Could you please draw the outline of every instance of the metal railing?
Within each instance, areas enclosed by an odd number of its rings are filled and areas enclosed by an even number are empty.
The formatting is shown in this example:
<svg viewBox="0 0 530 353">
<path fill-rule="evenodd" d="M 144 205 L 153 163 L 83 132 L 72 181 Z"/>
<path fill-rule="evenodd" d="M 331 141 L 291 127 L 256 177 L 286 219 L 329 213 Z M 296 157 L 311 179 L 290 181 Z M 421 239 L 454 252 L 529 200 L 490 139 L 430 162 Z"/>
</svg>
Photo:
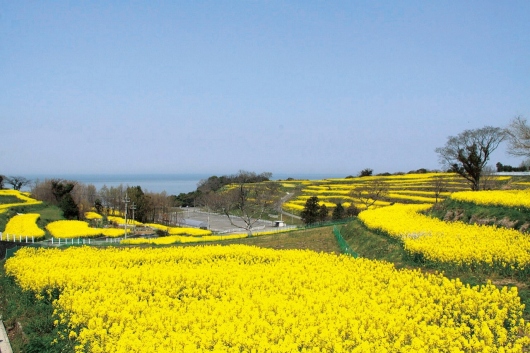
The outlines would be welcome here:
<svg viewBox="0 0 530 353">
<path fill-rule="evenodd" d="M 342 253 L 347 254 L 355 258 L 358 258 L 359 256 L 347 243 L 344 239 L 338 227 L 334 225 L 333 232 L 338 243 Z"/>
</svg>

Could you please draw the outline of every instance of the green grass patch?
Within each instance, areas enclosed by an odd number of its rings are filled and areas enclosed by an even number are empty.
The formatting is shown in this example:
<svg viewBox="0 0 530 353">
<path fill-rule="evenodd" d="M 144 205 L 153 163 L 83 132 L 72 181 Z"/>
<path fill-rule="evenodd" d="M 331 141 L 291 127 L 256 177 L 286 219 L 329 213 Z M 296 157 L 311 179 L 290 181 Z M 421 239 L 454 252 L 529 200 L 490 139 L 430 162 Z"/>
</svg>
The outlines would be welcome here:
<svg viewBox="0 0 530 353">
<path fill-rule="evenodd" d="M 359 220 L 357 219 L 341 227 L 341 233 L 344 239 L 352 249 L 361 257 L 373 260 L 377 260 L 391 262 L 395 264 L 396 268 L 419 268 L 421 265 L 415 262 L 407 253 L 399 240 L 386 236 L 382 235 L 370 230 Z"/>
<path fill-rule="evenodd" d="M 0 204 L 9 204 L 25 202 L 17 197 L 12 195 L 0 195 Z"/>
<path fill-rule="evenodd" d="M 442 220 L 448 216 L 454 216 L 457 214 L 460 221 L 467 223 L 474 223 L 481 222 L 485 224 L 503 226 L 501 220 L 506 219 L 516 223 L 513 228 L 520 230 L 525 223 L 530 223 L 530 210 L 524 208 L 520 208 L 497 206 L 478 205 L 474 203 L 458 201 L 452 199 L 448 199 L 434 206 L 427 214 L 431 216 Z"/>
<path fill-rule="evenodd" d="M 471 286 L 483 285 L 490 281 L 499 287 L 507 286 L 510 287 L 517 287 L 521 301 L 525 306 L 525 310 L 524 315 L 526 320 L 530 320 L 530 278 L 522 279 L 504 275 L 490 271 L 487 272 L 479 270 L 471 271 L 472 270 L 436 263 L 423 263 L 421 260 L 412 258 L 404 249 L 400 240 L 392 238 L 385 234 L 373 231 L 369 229 L 359 220 L 355 220 L 342 227 L 341 233 L 350 247 L 362 257 L 373 260 L 384 261 L 393 263 L 396 268 L 418 269 L 425 273 L 442 273 L 449 278 L 459 278 L 462 282 Z"/>
<path fill-rule="evenodd" d="M 3 232 L 10 218 L 11 218 L 19 213 L 36 213 L 40 214 L 40 217 L 36 224 L 42 229 L 46 231 L 46 237 L 50 237 L 46 230 L 46 225 L 51 222 L 64 219 L 62 211 L 59 207 L 45 204 L 35 204 L 37 205 L 19 206 L 10 208 L 3 213 L 0 213 L 0 231 Z"/>
<path fill-rule="evenodd" d="M 59 332 L 65 330 L 65 326 L 55 326 L 53 314 L 54 309 L 52 304 L 53 300 L 58 298 L 59 293 L 56 289 L 49 294 L 45 294 L 43 299 L 38 300 L 34 292 L 28 291 L 24 291 L 18 286 L 13 278 L 6 275 L 4 267 L 4 260 L 0 264 L 0 313 L 8 334 L 13 352 L 36 353 L 46 353 L 73 352 L 73 346 L 66 337 L 56 344 L 52 344 L 52 341 L 60 337 Z"/>
</svg>

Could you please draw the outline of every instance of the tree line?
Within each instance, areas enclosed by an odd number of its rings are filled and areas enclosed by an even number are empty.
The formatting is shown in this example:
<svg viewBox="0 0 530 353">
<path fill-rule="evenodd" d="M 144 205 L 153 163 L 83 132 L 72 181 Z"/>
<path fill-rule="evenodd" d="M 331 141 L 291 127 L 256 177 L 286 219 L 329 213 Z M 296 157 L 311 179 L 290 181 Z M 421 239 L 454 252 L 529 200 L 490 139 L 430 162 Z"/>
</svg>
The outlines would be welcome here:
<svg viewBox="0 0 530 353">
<path fill-rule="evenodd" d="M 66 219 L 84 219 L 85 212 L 95 210 L 104 216 L 124 214 L 127 206 L 127 214 L 131 216 L 134 212 L 134 219 L 142 223 L 153 222 L 169 222 L 171 216 L 172 208 L 178 206 L 174 196 L 169 196 L 164 192 L 160 193 L 144 192 L 140 186 L 125 186 L 121 185 L 108 187 L 104 185 L 99 191 L 93 184 L 84 184 L 73 180 L 53 179 L 47 179 L 41 182 L 35 182 L 31 189 L 31 193 L 34 198 L 61 208 Z"/>
</svg>

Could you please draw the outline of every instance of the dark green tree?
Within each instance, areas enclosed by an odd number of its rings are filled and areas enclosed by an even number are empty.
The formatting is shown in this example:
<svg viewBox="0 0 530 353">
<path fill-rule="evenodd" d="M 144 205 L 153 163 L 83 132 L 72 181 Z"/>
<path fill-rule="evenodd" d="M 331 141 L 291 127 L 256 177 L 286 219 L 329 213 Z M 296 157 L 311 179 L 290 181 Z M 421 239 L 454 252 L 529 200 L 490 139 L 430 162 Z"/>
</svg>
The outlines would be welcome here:
<svg viewBox="0 0 530 353">
<path fill-rule="evenodd" d="M 102 214 L 104 208 L 102 203 L 101 199 L 97 198 L 94 203 L 94 208 L 95 208 L 97 213 Z"/>
<path fill-rule="evenodd" d="M 61 199 L 59 203 L 59 207 L 62 209 L 64 218 L 68 220 L 75 220 L 79 219 L 79 210 L 77 205 L 73 199 L 70 193 L 66 193 Z"/>
<path fill-rule="evenodd" d="M 320 211 L 319 200 L 317 196 L 312 196 L 307 200 L 303 210 L 302 210 L 301 214 L 301 218 L 303 222 L 307 225 L 315 224 L 318 220 L 319 212 Z"/>
<path fill-rule="evenodd" d="M 127 209 L 128 219 L 133 219 L 133 212 L 131 208 L 134 204 L 134 219 L 143 223 L 147 221 L 147 216 L 149 208 L 149 201 L 147 197 L 142 190 L 141 186 L 137 186 L 133 187 L 127 187 L 126 192 L 131 202 L 128 204 L 129 210 Z"/>
<path fill-rule="evenodd" d="M 322 204 L 319 209 L 318 217 L 318 221 L 320 222 L 324 222 L 328 220 L 329 216 L 329 211 L 326 205 L 324 204 Z"/>
<path fill-rule="evenodd" d="M 369 168 L 367 168 L 363 169 L 359 174 L 359 178 L 360 177 L 372 176 L 373 172 L 373 170 Z"/>
<path fill-rule="evenodd" d="M 58 205 L 63 212 L 63 217 L 69 220 L 79 219 L 79 208 L 72 197 L 71 192 L 75 186 L 75 182 L 70 182 L 58 179 L 51 179 L 51 190 L 56 200 Z"/>
<path fill-rule="evenodd" d="M 339 202 L 338 202 L 332 213 L 332 220 L 339 220 L 345 218 L 345 210 L 341 203 Z"/>
<path fill-rule="evenodd" d="M 73 189 L 75 187 L 75 183 L 71 182 L 64 181 L 59 179 L 52 179 L 51 182 L 52 193 L 56 199 L 56 201 L 60 203 L 60 202 L 65 195 L 70 193 Z"/>
</svg>

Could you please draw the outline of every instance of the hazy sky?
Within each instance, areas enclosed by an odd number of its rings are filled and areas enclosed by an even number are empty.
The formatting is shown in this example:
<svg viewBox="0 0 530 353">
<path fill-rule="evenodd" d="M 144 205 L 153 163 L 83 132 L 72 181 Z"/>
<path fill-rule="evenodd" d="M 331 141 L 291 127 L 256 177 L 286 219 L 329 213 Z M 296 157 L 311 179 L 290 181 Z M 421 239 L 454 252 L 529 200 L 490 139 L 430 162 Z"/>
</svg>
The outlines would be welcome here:
<svg viewBox="0 0 530 353">
<path fill-rule="evenodd" d="M 444 145 L 448 136 L 487 125 L 504 127 L 517 115 L 530 119 L 530 1 L 103 1 L 0 1 L 0 174 L 11 175 L 42 173 L 234 173 L 241 169 L 257 172 L 355 174 L 367 167 L 377 173 L 440 168 L 434 149 Z M 491 163 L 518 165 L 522 160 L 507 156 L 503 143 L 492 157 Z"/>
</svg>

